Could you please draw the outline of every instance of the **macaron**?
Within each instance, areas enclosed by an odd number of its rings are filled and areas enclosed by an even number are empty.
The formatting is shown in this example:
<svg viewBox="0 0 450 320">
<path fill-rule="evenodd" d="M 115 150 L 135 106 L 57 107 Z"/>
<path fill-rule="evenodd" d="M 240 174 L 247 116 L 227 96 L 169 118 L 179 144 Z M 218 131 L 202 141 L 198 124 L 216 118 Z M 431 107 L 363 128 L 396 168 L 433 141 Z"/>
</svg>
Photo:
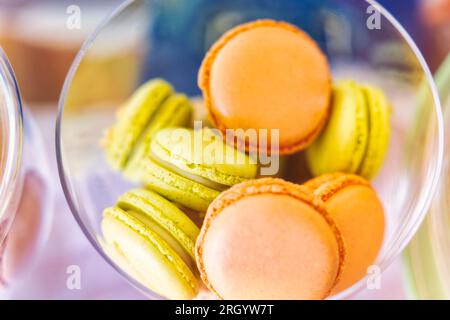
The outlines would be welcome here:
<svg viewBox="0 0 450 320">
<path fill-rule="evenodd" d="M 338 172 L 352 173 L 360 175 L 367 179 L 373 179 L 381 168 L 388 148 L 391 129 L 390 119 L 391 111 L 391 106 L 383 92 L 379 89 L 371 86 L 362 86 L 350 80 L 337 83 L 333 90 L 333 104 L 330 118 L 325 128 L 317 139 L 307 150 L 307 160 L 311 173 L 315 176 L 327 173 Z"/>
<path fill-rule="evenodd" d="M 144 157 L 126 168 L 125 174 L 130 180 L 141 183 L 165 197 L 186 207 L 198 211 L 206 211 L 210 203 L 223 191 L 233 185 L 257 177 L 258 169 L 257 163 L 244 153 L 225 143 L 221 137 L 215 134 L 213 130 L 209 129 L 194 130 L 185 128 L 167 128 L 159 131 L 152 140 Z"/>
<path fill-rule="evenodd" d="M 279 179 L 265 178 L 244 182 L 234 186 L 220 195 L 209 207 L 196 244 L 196 258 L 201 277 L 206 286 L 221 299 L 322 299 L 328 296 L 341 274 L 345 257 L 345 250 L 339 231 L 325 209 L 302 187 Z"/>
<path fill-rule="evenodd" d="M 145 151 L 145 147 L 159 129 L 171 126 L 183 126 L 188 124 L 192 117 L 193 109 L 189 101 L 186 96 L 174 93 L 172 86 L 162 79 L 153 79 L 142 85 L 118 111 L 116 122 L 108 129 L 107 129 L 103 138 L 102 145 L 105 151 L 107 160 L 111 167 L 116 170 L 123 170 L 133 156 L 140 157 Z"/>
<path fill-rule="evenodd" d="M 223 131 L 227 129 L 262 130 L 279 130 L 279 154 L 290 154 L 307 147 L 320 132 L 326 121 L 329 112 L 331 92 L 331 75 L 327 59 L 313 39 L 294 25 L 284 22 L 265 19 L 242 24 L 228 31 L 208 51 L 199 70 L 198 83 L 202 91 L 211 120 L 215 127 Z M 270 133 L 267 143 L 260 141 L 256 143 L 246 139 L 247 149 L 264 149 L 274 142 L 270 140 Z M 244 140 L 243 136 L 236 135 L 237 139 Z"/>
<path fill-rule="evenodd" d="M 135 189 L 122 195 L 115 206 L 105 209 L 101 226 L 104 238 L 101 242 L 106 252 L 124 271 L 128 273 L 144 286 L 169 299 L 191 299 L 198 293 L 199 285 L 194 256 L 194 248 L 199 229 L 178 207 L 154 192 L 143 189 Z"/>
<path fill-rule="evenodd" d="M 377 194 L 368 181 L 358 176 L 349 174 L 337 173 L 332 174 L 327 174 L 308 181 L 304 186 L 312 192 L 315 198 L 323 202 L 328 212 L 340 231 L 346 250 L 346 262 L 340 279 L 333 290 L 333 294 L 341 291 L 349 287 L 364 277 L 367 273 L 367 269 L 375 262 L 383 242 L 385 226 L 385 218 L 383 206 Z"/>
</svg>

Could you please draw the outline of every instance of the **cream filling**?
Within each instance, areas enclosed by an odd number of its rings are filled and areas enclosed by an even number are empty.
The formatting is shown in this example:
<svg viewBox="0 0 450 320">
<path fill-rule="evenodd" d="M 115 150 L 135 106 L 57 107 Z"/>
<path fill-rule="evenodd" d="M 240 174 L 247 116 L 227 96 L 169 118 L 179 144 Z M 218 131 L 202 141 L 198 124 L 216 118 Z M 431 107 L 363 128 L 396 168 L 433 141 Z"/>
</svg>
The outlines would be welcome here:
<svg viewBox="0 0 450 320">
<path fill-rule="evenodd" d="M 141 222 L 152 231 L 164 240 L 179 256 L 191 270 L 195 270 L 192 259 L 180 243 L 166 230 L 162 227 L 150 217 L 143 213 L 138 212 L 133 210 L 134 211 L 126 211 L 131 215 L 137 219 Z"/>
<path fill-rule="evenodd" d="M 178 167 L 169 162 L 163 160 L 156 155 L 152 152 L 150 152 L 149 155 L 152 161 L 164 168 L 181 176 L 189 180 L 196 182 L 209 188 L 215 190 L 219 191 L 223 191 L 227 190 L 230 186 L 225 185 L 201 176 L 193 174 Z"/>
</svg>

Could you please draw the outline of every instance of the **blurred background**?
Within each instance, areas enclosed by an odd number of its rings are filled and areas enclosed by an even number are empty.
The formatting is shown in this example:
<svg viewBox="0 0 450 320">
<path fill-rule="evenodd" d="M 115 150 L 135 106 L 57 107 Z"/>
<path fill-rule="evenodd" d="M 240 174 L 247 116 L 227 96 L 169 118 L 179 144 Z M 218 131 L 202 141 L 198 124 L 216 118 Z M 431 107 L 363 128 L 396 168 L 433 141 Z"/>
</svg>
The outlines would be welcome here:
<svg viewBox="0 0 450 320">
<path fill-rule="evenodd" d="M 58 101 L 65 78 L 74 59 L 84 40 L 95 28 L 122 1 L 118 0 L 0 0 L 0 45 L 8 56 L 16 73 L 24 102 L 37 120 L 46 142 L 48 157 L 52 164 L 53 180 L 59 195 L 54 205 L 55 213 L 51 235 L 43 256 L 35 268 L 7 295 L 12 298 L 67 299 L 137 299 L 144 298 L 103 261 L 86 239 L 70 213 L 61 191 L 55 162 L 54 139 L 54 125 Z M 70 104 L 82 108 L 89 105 L 89 101 L 101 97 L 120 100 L 129 89 L 122 85 L 127 82 L 131 88 L 138 80 L 138 68 L 148 68 L 142 64 L 135 35 L 128 33 L 125 24 L 123 30 L 115 30 L 123 34 L 123 45 L 120 50 L 109 51 L 107 46 L 98 48 L 98 52 L 80 66 L 80 72 L 86 76 L 77 85 L 77 93 L 70 96 L 77 100 Z M 383 5 L 401 22 L 417 43 L 424 54 L 431 69 L 435 71 L 450 51 L 450 0 L 379 0 Z M 154 18 L 155 27 L 153 43 L 164 46 L 164 37 L 180 37 L 178 41 L 185 41 L 187 46 L 196 39 L 187 39 L 170 33 L 170 24 L 175 23 L 190 25 L 190 13 L 207 5 L 212 11 L 217 1 L 205 0 L 166 0 L 164 13 Z M 371 299 L 402 299 L 407 297 L 404 287 L 401 261 L 397 261 L 386 273 L 381 290 L 361 292 L 356 298 Z M 71 266 L 80 267 L 82 280 L 80 289 L 68 289 L 67 282 Z M 307 8 L 321 2 L 316 0 L 284 0 L 283 5 L 304 9 L 297 12 L 307 12 Z M 214 38 L 214 25 L 209 27 L 203 36 Z M 202 59 L 193 52 L 191 56 L 180 57 L 187 60 Z M 255 5 L 256 1 L 239 1 L 240 5 Z M 190 63 L 186 63 L 186 72 L 196 72 L 189 69 Z M 175 54 L 167 47 L 166 55 Z M 101 81 L 95 82 L 96 77 L 104 77 Z M 184 88 L 187 93 L 196 88 Z M 240 19 L 231 15 L 228 19 Z M 95 83 L 103 83 L 101 88 Z M 167 75 L 173 78 L 177 75 Z"/>
</svg>

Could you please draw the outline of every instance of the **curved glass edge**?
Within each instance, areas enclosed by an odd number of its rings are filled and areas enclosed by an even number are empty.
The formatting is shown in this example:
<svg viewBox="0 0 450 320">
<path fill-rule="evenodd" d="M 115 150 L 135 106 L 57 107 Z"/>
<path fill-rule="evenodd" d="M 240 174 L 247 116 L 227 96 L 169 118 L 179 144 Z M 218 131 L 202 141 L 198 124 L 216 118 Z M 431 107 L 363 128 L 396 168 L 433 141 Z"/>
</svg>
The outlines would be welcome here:
<svg viewBox="0 0 450 320">
<path fill-rule="evenodd" d="M 443 119 L 439 97 L 431 72 L 421 52 L 412 38 L 392 14 L 391 14 L 375 0 L 365 0 L 368 4 L 372 6 L 396 28 L 414 53 L 422 68 L 430 85 L 430 89 L 435 106 L 435 110 L 438 130 L 437 141 L 437 149 L 438 159 L 430 181 L 422 190 L 428 190 L 420 199 L 414 215 L 418 218 L 412 222 L 411 229 L 413 230 L 406 235 L 400 235 L 396 241 L 397 246 L 385 260 L 377 262 L 384 265 L 382 270 L 385 270 L 401 252 L 417 231 L 421 224 L 430 205 L 437 186 L 442 169 L 444 152 L 444 138 Z M 70 84 L 84 56 L 100 33 L 107 25 L 109 21 L 120 15 L 123 11 L 132 4 L 138 2 L 138 0 L 127 0 L 108 16 L 103 21 L 87 39 L 82 46 L 74 61 L 66 78 L 60 98 L 58 106 L 58 114 L 56 122 L 56 132 L 55 139 L 57 158 L 58 171 L 62 188 L 67 202 L 75 219 L 85 235 L 98 253 L 118 272 L 128 281 L 147 296 L 154 299 L 165 299 L 154 292 L 149 296 L 148 290 L 138 282 L 133 279 L 114 263 L 110 257 L 108 257 L 96 240 L 84 226 L 79 215 L 77 213 L 76 205 L 72 201 L 70 184 L 65 174 L 64 162 L 62 154 L 61 126 L 65 103 Z M 352 296 L 363 288 L 366 282 L 366 278 L 363 278 L 356 284 L 344 291 L 330 298 L 333 299 L 341 299 Z"/>
<path fill-rule="evenodd" d="M 8 131 L 6 137 L 1 138 L 6 139 L 7 147 L 6 164 L 5 162 L 3 177 L 0 186 L 0 219 L 6 219 L 11 217 L 5 217 L 6 211 L 10 214 L 14 214 L 15 210 L 10 210 L 10 205 L 14 198 L 14 193 L 20 190 L 20 172 L 23 149 L 23 115 L 22 102 L 17 82 L 11 66 L 3 50 L 0 47 L 0 86 L 5 95 L 6 118 Z M 8 227 L 7 225 L 5 235 L 7 232 Z M 0 242 L 3 240 L 0 237 Z"/>
<path fill-rule="evenodd" d="M 20 277 L 14 279 L 13 283 L 8 283 L 6 288 L 0 291 L 0 299 L 10 299 L 16 289 L 27 280 L 40 260 L 40 253 L 42 253 L 47 243 L 51 231 L 54 214 L 55 187 L 51 181 L 50 167 L 47 155 L 41 151 L 46 149 L 43 138 L 38 126 L 33 118 L 31 113 L 25 108 L 23 114 L 23 158 L 21 171 L 23 177 L 30 173 L 36 174 L 45 186 L 45 191 L 43 196 L 40 200 L 40 212 L 41 216 L 39 234 L 37 235 L 36 242 L 31 243 L 33 251 L 27 260 L 26 268 L 20 273 Z"/>
<path fill-rule="evenodd" d="M 94 42 L 101 32 L 108 24 L 112 20 L 117 17 L 133 4 L 140 2 L 146 2 L 142 0 L 126 0 L 107 16 L 103 20 L 89 37 L 85 40 L 73 62 L 64 83 L 58 104 L 58 112 L 56 121 L 55 136 L 56 156 L 59 178 L 67 202 L 74 218 L 76 220 L 82 231 L 96 251 L 100 254 L 101 257 L 107 261 L 109 265 L 138 290 L 151 299 L 160 300 L 166 299 L 156 293 L 149 294 L 149 290 L 137 281 L 132 278 L 115 263 L 104 251 L 99 244 L 98 239 L 92 236 L 90 232 L 84 226 L 83 222 L 77 212 L 76 206 L 71 197 L 71 187 L 65 173 L 62 149 L 61 132 L 61 126 L 66 100 L 70 85 L 81 62 L 87 52 L 92 46 Z"/>
<path fill-rule="evenodd" d="M 364 0 L 374 8 L 396 28 L 414 53 L 421 67 L 425 74 L 434 103 L 437 123 L 437 162 L 427 185 L 422 187 L 423 192 L 413 215 L 416 219 L 410 222 L 410 226 L 408 234 L 400 234 L 393 240 L 396 245 L 383 260 L 375 262 L 378 265 L 382 265 L 382 271 L 389 267 L 410 241 L 421 225 L 432 202 L 434 194 L 435 194 L 442 171 L 444 155 L 444 123 L 438 91 L 434 82 L 432 74 L 421 52 L 415 42 L 408 33 L 392 14 L 375 0 Z M 348 289 L 332 297 L 332 299 L 341 299 L 352 296 L 364 288 L 367 280 L 366 277 Z"/>
<path fill-rule="evenodd" d="M 410 298 L 429 299 L 450 299 L 449 292 L 450 288 L 446 288 L 443 277 L 447 266 L 442 266 L 439 260 L 442 260 L 442 249 L 439 245 L 444 245 L 449 246 L 449 243 L 442 244 L 438 243 L 439 235 L 434 234 L 440 230 L 435 230 L 436 223 L 442 228 L 449 226 L 442 221 L 442 205 L 440 202 L 445 200 L 445 185 L 446 176 L 442 176 L 440 187 L 442 188 L 437 193 L 432 207 L 422 226 L 405 251 L 403 257 L 403 264 L 406 275 L 404 281 L 407 292 Z M 435 78 L 437 87 L 443 103 L 450 98 L 450 54 L 437 72 Z M 443 112 L 447 120 L 450 112 L 450 105 L 443 105 Z M 449 150 L 447 150 L 447 157 Z"/>
</svg>

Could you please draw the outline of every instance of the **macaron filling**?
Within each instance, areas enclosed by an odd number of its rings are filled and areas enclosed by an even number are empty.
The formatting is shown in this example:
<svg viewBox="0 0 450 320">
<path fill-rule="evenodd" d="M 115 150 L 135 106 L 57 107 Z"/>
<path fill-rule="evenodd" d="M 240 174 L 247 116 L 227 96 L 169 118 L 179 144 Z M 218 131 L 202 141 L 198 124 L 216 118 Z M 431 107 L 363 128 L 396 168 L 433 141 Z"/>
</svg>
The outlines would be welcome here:
<svg viewBox="0 0 450 320">
<path fill-rule="evenodd" d="M 150 151 L 148 155 L 153 162 L 162 167 L 182 177 L 192 181 L 196 182 L 209 188 L 215 190 L 219 191 L 223 191 L 229 188 L 229 186 L 217 182 L 184 170 L 173 164 L 160 158 L 154 153 Z"/>
<path fill-rule="evenodd" d="M 141 222 L 147 227 L 149 228 L 155 233 L 171 247 L 180 257 L 189 268 L 194 271 L 196 269 L 193 261 L 190 256 L 180 243 L 165 229 L 161 225 L 157 223 L 151 218 L 145 214 L 141 212 L 133 211 L 127 211 L 127 213 L 135 218 Z"/>
<path fill-rule="evenodd" d="M 217 135 L 215 130 L 205 128 L 194 130 L 183 128 L 168 128 L 160 131 L 152 141 L 150 151 L 160 159 L 166 162 L 168 162 L 185 171 L 225 186 L 231 186 L 249 179 L 256 178 L 258 166 L 256 161 L 245 153 L 224 142 L 222 137 Z"/>
<path fill-rule="evenodd" d="M 168 201 L 159 196 L 155 196 L 151 191 L 136 189 L 129 192 L 121 196 L 117 202 L 116 207 L 120 208 L 141 221 L 145 224 L 155 226 L 156 230 L 160 230 L 160 234 L 164 239 L 168 239 L 171 244 L 174 240 L 181 248 L 184 256 L 186 252 L 192 259 L 195 259 L 194 251 L 195 241 L 199 231 L 196 225 L 175 206 Z M 176 210 L 179 214 L 173 213 Z"/>
<path fill-rule="evenodd" d="M 189 267 L 193 263 L 186 264 L 182 257 L 161 236 L 132 214 L 117 207 L 113 207 L 105 210 L 102 225 L 103 232 L 106 242 L 106 250 L 114 249 L 116 252 L 110 252 L 111 258 L 115 259 L 120 258 L 118 262 L 121 266 L 125 263 L 127 272 L 143 282 L 149 288 L 169 297 L 180 299 L 192 298 L 196 293 L 198 289 L 198 285 L 195 273 L 195 268 Z"/>
</svg>

